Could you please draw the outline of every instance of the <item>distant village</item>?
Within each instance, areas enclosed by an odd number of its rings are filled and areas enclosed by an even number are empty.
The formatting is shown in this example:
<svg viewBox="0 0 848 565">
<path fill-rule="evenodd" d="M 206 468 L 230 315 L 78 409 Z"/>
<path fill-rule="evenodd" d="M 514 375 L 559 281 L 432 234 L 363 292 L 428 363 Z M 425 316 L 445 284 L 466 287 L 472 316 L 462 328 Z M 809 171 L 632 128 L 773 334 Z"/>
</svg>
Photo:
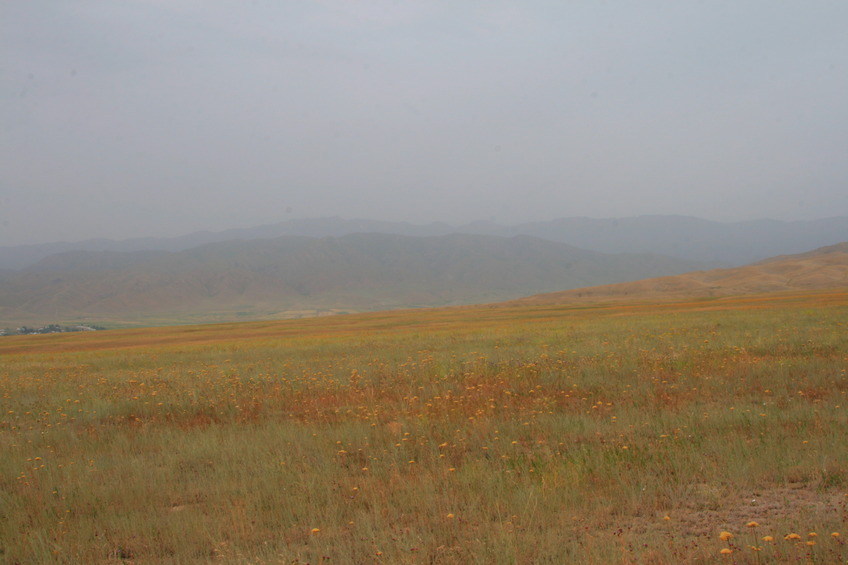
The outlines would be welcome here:
<svg viewBox="0 0 848 565">
<path fill-rule="evenodd" d="M 95 325 L 83 325 L 63 326 L 56 324 L 49 324 L 49 325 L 38 327 L 32 327 L 22 326 L 14 329 L 8 328 L 0 328 L 0 336 L 19 335 L 48 334 L 103 330 L 107 328 Z"/>
</svg>

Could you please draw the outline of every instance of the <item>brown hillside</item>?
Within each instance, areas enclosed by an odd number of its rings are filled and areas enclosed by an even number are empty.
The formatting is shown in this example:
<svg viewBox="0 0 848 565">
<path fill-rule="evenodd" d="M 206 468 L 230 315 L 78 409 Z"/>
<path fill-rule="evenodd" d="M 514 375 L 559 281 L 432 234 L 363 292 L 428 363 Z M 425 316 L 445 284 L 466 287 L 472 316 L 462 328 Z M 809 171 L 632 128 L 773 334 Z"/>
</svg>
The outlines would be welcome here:
<svg viewBox="0 0 848 565">
<path fill-rule="evenodd" d="M 848 241 L 797 255 L 780 256 L 757 263 L 737 268 L 698 271 L 684 274 L 536 295 L 514 301 L 523 304 L 543 304 L 629 300 L 649 300 L 703 297 L 716 297 L 757 293 L 823 289 L 848 287 Z"/>
</svg>

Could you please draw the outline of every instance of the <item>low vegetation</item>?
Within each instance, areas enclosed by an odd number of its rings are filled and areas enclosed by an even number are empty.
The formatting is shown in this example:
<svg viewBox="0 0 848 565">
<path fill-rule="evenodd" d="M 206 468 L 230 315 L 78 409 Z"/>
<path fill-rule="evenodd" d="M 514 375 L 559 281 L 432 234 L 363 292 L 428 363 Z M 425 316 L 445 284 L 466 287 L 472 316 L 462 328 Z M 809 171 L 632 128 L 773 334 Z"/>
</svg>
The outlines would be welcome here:
<svg viewBox="0 0 848 565">
<path fill-rule="evenodd" d="M 848 290 L 669 303 L 565 306 L 539 305 L 409 311 L 288 321 L 9 337 L 0 341 L 0 498 L 0 561 L 8 563 L 725 563 L 846 562 L 848 506 Z"/>
</svg>

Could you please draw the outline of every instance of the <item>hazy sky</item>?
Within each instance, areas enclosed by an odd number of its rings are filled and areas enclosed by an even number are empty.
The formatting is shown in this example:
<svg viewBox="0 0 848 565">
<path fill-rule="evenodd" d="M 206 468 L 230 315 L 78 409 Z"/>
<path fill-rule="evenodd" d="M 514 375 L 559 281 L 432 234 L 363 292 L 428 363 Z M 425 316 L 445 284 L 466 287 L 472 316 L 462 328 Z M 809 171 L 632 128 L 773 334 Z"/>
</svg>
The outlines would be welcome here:
<svg viewBox="0 0 848 565">
<path fill-rule="evenodd" d="M 848 1 L 655 1 L 452 1 L 0 0 L 0 245 L 104 237 L 165 236 L 319 216 L 456 223 L 482 219 L 511 223 L 571 216 L 616 217 L 649 214 L 681 214 L 721 220 L 772 218 L 793 220 L 848 215 Z"/>
</svg>

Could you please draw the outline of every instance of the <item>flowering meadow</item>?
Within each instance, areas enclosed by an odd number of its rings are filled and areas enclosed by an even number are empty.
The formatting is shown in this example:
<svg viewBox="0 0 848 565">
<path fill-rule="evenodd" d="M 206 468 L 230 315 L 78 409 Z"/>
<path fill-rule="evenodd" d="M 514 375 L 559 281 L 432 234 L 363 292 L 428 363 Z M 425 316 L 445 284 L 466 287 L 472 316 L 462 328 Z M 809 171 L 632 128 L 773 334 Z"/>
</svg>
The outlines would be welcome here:
<svg viewBox="0 0 848 565">
<path fill-rule="evenodd" d="M 779 294 L 672 303 L 521 306 L 502 305 L 348 315 L 301 320 L 119 330 L 0 338 L 0 563 L 283 563 L 287 564 L 438 563 L 846 563 L 848 552 L 848 290 L 802 294 Z"/>
</svg>

